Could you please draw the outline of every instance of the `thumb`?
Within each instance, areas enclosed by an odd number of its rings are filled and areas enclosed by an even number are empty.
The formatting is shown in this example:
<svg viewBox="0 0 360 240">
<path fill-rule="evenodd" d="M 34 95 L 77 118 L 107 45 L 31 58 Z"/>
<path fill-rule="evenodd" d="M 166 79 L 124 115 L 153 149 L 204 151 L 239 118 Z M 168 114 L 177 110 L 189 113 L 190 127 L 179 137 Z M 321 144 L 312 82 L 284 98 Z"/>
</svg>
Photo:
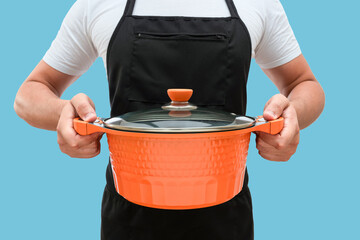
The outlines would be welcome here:
<svg viewBox="0 0 360 240">
<path fill-rule="evenodd" d="M 263 114 L 264 119 L 268 121 L 274 120 L 280 117 L 285 109 L 289 106 L 289 101 L 284 95 L 280 94 L 276 94 L 266 103 Z"/>
<path fill-rule="evenodd" d="M 71 102 L 74 107 L 76 112 L 82 120 L 89 122 L 91 122 L 95 121 L 97 117 L 95 111 L 95 107 L 93 101 L 86 95 L 82 93 L 75 95 L 71 100 Z"/>
</svg>

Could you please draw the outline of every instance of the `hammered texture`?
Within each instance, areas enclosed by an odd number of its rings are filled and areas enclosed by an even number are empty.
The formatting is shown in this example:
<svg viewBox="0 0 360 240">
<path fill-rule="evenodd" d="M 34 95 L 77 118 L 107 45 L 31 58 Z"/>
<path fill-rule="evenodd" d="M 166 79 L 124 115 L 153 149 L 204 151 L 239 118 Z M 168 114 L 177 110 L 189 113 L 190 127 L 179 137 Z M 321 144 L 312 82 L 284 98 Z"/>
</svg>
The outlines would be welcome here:
<svg viewBox="0 0 360 240">
<path fill-rule="evenodd" d="M 111 161 L 115 183 L 118 193 L 127 199 L 138 204 L 151 207 L 171 209 L 188 209 L 215 205 L 227 201 L 237 194 L 242 188 L 249 142 L 250 138 L 250 133 L 227 136 L 202 137 L 199 133 L 199 137 L 177 138 L 161 138 L 129 136 L 116 135 L 108 134 L 108 139 Z"/>
</svg>

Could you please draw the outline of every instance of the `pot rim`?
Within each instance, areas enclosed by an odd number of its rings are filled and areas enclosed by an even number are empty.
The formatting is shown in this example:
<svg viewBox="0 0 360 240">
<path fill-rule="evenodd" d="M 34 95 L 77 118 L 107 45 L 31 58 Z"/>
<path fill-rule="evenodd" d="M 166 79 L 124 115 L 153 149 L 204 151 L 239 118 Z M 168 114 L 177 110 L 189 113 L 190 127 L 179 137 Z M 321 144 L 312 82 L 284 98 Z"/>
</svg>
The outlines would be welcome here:
<svg viewBox="0 0 360 240">
<path fill-rule="evenodd" d="M 256 123 L 256 118 L 247 116 L 238 116 L 234 119 L 240 122 L 242 120 L 246 120 L 248 121 L 236 124 L 232 124 L 220 126 L 203 127 L 181 128 L 141 128 L 137 127 L 127 126 L 116 124 L 113 122 L 125 121 L 120 117 L 107 118 L 105 119 L 99 118 L 96 123 L 103 124 L 105 127 L 113 130 L 130 132 L 151 133 L 175 134 L 178 133 L 192 133 L 221 132 L 239 130 L 253 127 Z"/>
</svg>

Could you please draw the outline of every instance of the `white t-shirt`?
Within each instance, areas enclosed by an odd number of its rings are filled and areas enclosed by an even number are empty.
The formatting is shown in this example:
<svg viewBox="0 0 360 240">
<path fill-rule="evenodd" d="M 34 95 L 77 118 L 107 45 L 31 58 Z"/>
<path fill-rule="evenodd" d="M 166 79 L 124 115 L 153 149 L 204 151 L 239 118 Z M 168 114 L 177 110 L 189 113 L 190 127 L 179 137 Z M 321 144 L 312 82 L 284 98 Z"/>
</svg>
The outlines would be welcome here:
<svg viewBox="0 0 360 240">
<path fill-rule="evenodd" d="M 87 71 L 98 56 L 102 57 L 106 69 L 106 55 L 109 42 L 115 28 L 123 14 L 127 0 L 77 0 L 67 14 L 57 35 L 50 48 L 46 53 L 43 60 L 52 67 L 66 74 L 78 76 Z M 279 0 L 233 0 L 239 15 L 247 27 L 250 34 L 252 45 L 252 56 L 262 69 L 273 68 L 285 64 L 300 55 L 301 51 L 282 6 Z M 215 17 L 226 17 L 230 16 L 225 0 L 136 0 L 133 15 L 174 16 Z"/>
</svg>

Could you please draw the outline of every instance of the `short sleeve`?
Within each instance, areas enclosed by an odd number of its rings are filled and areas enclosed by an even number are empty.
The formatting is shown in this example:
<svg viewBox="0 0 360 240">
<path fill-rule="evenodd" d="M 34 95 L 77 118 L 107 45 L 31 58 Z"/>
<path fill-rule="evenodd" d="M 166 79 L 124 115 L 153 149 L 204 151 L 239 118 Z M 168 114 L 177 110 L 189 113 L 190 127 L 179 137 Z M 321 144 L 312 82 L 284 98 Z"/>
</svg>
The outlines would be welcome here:
<svg viewBox="0 0 360 240">
<path fill-rule="evenodd" d="M 44 56 L 43 59 L 47 64 L 59 71 L 70 75 L 77 76 L 81 75 L 87 71 L 99 55 L 92 43 L 90 35 L 88 34 L 87 23 L 87 0 L 77 0 L 69 11 L 64 19 L 60 29 L 56 37 L 48 50 Z"/>
<path fill-rule="evenodd" d="M 266 9 L 267 12 L 265 18 L 265 28 L 264 33 L 261 40 L 255 50 L 255 59 L 259 66 L 264 69 L 268 69 L 277 67 L 282 65 L 292 60 L 300 55 L 301 51 L 298 43 L 296 39 L 285 12 L 279 0 L 267 0 L 269 5 Z"/>
</svg>

